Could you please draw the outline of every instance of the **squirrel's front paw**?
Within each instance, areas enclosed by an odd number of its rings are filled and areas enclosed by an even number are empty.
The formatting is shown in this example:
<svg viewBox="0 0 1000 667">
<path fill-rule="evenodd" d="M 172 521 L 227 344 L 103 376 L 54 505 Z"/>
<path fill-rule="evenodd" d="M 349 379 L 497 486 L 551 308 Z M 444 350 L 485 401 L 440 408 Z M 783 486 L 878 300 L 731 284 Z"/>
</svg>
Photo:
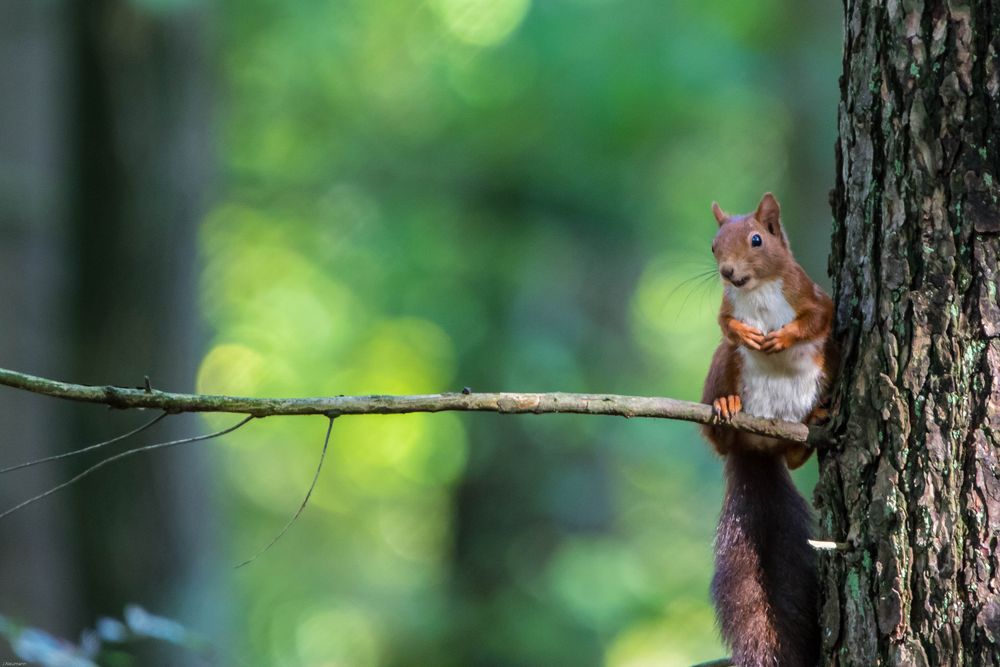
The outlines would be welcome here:
<svg viewBox="0 0 1000 667">
<path fill-rule="evenodd" d="M 729 395 L 715 399 L 712 404 L 713 412 L 713 420 L 717 423 L 726 422 L 730 422 L 735 415 L 742 409 L 742 402 L 739 395 Z"/>
<path fill-rule="evenodd" d="M 766 339 L 765 334 L 758 329 L 733 318 L 729 323 L 729 327 L 733 334 L 735 334 L 744 345 L 755 350 L 760 350 Z"/>
<path fill-rule="evenodd" d="M 798 339 L 798 330 L 792 325 L 785 326 L 764 336 L 763 342 L 759 349 L 764 352 L 770 354 L 777 353 L 785 350 L 792 346 Z"/>
</svg>

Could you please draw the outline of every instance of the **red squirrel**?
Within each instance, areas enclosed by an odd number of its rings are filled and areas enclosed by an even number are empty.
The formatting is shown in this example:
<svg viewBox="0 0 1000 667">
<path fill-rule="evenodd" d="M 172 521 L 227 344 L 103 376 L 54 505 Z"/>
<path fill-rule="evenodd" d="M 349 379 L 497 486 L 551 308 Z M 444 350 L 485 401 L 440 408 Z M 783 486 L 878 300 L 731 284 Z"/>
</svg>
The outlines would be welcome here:
<svg viewBox="0 0 1000 667">
<path fill-rule="evenodd" d="M 814 554 L 809 544 L 811 511 L 792 483 L 788 469 L 802 466 L 811 452 L 804 444 L 745 433 L 721 426 L 705 426 L 702 432 L 725 461 L 726 490 L 716 538 L 712 593 L 722 634 L 737 667 L 813 667 L 818 663 L 820 643 L 817 602 L 818 584 Z M 835 351 L 831 338 L 833 302 L 795 261 L 780 219 L 780 205 L 771 193 L 765 193 L 754 214 L 728 215 L 715 202 L 711 207 L 719 228 L 711 247 L 725 287 L 719 318 L 723 339 L 713 357 L 703 391 L 703 401 L 712 405 L 715 422 L 728 422 L 740 411 L 759 417 L 811 423 L 827 416 L 822 404 L 829 384 Z"/>
</svg>

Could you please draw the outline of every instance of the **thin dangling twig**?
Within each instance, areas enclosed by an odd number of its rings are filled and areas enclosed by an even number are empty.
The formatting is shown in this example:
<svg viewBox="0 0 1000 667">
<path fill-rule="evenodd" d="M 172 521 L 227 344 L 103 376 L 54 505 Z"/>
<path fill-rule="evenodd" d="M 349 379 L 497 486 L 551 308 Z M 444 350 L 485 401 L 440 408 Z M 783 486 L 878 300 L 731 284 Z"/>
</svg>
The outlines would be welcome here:
<svg viewBox="0 0 1000 667">
<path fill-rule="evenodd" d="M 164 412 L 141 426 L 126 433 L 105 441 L 88 446 L 77 450 L 45 457 L 7 467 L 0 470 L 0 474 L 37 465 L 44 463 L 68 458 L 94 450 L 129 438 L 151 427 L 163 419 L 168 416 L 169 412 Z"/>
<path fill-rule="evenodd" d="M 0 520 L 19 510 L 40 500 L 84 478 L 99 469 L 115 461 L 140 453 L 156 449 L 166 448 L 188 443 L 212 439 L 233 432 L 255 418 L 252 414 L 234 425 L 220 431 L 204 435 L 152 444 L 123 452 L 104 459 L 88 468 L 71 479 L 29 499 L 24 501 L 0 514 Z"/>
<path fill-rule="evenodd" d="M 330 416 L 328 427 L 321 452 L 320 458 L 311 483 L 305 496 L 295 513 L 276 536 L 265 546 L 248 559 L 237 565 L 234 569 L 239 569 L 253 562 L 260 556 L 266 552 L 278 542 L 296 521 L 304 510 L 316 485 L 323 466 L 329 443 L 333 424 L 335 417 Z"/>
</svg>

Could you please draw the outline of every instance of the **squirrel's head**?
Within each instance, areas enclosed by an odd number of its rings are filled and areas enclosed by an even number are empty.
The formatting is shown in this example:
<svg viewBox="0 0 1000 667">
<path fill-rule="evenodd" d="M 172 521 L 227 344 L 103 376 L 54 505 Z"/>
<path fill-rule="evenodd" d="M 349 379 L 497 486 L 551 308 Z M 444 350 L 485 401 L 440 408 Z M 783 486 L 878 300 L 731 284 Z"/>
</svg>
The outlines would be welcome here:
<svg viewBox="0 0 1000 667">
<path fill-rule="evenodd" d="M 743 215 L 728 215 L 713 201 L 712 210 L 719 227 L 712 245 L 712 251 L 724 281 L 741 290 L 751 290 L 761 283 L 779 277 L 792 258 L 787 239 L 780 221 L 780 204 L 769 191 L 762 198 L 755 212 Z"/>
</svg>

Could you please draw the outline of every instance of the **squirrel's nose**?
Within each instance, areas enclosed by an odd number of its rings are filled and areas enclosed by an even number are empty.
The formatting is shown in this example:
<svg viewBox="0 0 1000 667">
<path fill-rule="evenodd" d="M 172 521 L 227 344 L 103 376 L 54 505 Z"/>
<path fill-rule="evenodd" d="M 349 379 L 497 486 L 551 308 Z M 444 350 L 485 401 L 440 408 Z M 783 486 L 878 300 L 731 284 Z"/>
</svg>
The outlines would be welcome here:
<svg viewBox="0 0 1000 667">
<path fill-rule="evenodd" d="M 734 273 L 734 269 L 730 266 L 723 266 L 720 270 L 722 276 L 728 280 L 732 278 Z"/>
</svg>

